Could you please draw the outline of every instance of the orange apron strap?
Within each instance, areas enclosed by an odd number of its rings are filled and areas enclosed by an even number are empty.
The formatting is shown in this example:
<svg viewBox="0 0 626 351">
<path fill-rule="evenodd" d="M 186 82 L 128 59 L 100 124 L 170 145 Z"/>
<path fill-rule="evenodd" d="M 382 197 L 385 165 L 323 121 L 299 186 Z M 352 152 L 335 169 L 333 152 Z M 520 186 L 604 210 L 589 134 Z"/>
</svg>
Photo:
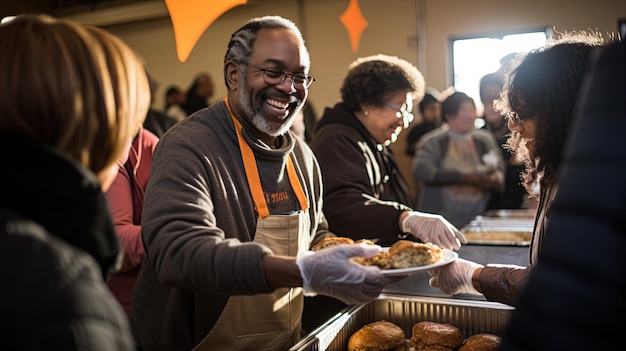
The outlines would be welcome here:
<svg viewBox="0 0 626 351">
<path fill-rule="evenodd" d="M 287 171 L 289 179 L 295 194 L 300 204 L 300 207 L 303 211 L 308 209 L 308 202 L 305 195 L 303 188 L 299 179 L 296 172 L 293 162 L 289 155 L 287 158 Z"/>
<path fill-rule="evenodd" d="M 245 172 L 249 183 L 249 187 L 258 212 L 259 217 L 266 218 L 270 214 L 263 193 L 256 162 L 254 155 L 251 149 L 243 138 L 242 133 L 242 126 L 238 120 L 234 117 L 226 97 L 225 102 L 235 126 L 235 127 L 244 165 Z"/>
<path fill-rule="evenodd" d="M 254 153 L 244 139 L 242 133 L 242 125 L 234 116 L 228 103 L 228 99 L 226 97 L 224 100 L 234 123 L 246 174 L 249 184 L 249 186 L 259 217 L 264 218 L 269 217 L 269 210 L 264 196 Z M 299 202 L 301 210 L 306 210 L 309 206 L 301 183 L 297 175 L 292 159 L 288 155 L 286 164 L 288 177 L 293 190 Z"/>
</svg>

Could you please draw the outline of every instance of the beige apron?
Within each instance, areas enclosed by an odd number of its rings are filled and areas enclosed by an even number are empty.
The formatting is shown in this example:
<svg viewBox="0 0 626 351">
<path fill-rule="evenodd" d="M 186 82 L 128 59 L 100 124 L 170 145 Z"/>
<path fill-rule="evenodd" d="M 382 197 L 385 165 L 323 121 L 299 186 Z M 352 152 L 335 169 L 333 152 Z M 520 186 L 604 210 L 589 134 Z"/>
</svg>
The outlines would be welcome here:
<svg viewBox="0 0 626 351">
<path fill-rule="evenodd" d="M 249 296 L 231 296 L 228 301 L 216 324 L 200 343 L 195 347 L 193 351 L 216 350 L 257 350 L 278 351 L 286 350 L 300 338 L 300 330 L 303 305 L 302 288 L 280 288 L 272 293 Z M 291 215 L 270 215 L 265 201 L 253 152 L 242 136 L 242 126 L 230 112 L 234 123 L 249 185 L 259 216 L 253 241 L 269 248 L 276 255 L 295 256 L 298 252 L 308 250 L 309 242 L 310 221 L 308 213 L 308 203 L 291 158 L 287 158 L 287 171 L 290 182 L 303 210 Z"/>
</svg>

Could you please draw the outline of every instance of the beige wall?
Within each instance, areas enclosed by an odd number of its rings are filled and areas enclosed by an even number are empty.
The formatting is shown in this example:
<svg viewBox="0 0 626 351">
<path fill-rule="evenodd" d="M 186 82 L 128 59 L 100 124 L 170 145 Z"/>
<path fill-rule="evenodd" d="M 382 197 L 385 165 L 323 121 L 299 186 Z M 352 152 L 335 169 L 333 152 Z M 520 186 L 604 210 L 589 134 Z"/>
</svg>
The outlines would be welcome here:
<svg viewBox="0 0 626 351">
<path fill-rule="evenodd" d="M 441 90 L 452 84 L 448 43 L 451 37 L 498 31 L 512 31 L 552 27 L 558 32 L 586 29 L 590 28 L 605 33 L 616 31 L 618 18 L 626 18 L 626 1 L 618 0 L 485 0 L 359 0 L 361 9 L 369 25 L 362 34 L 359 53 L 352 52 L 348 35 L 338 18 L 348 5 L 349 0 L 252 0 L 247 4 L 230 10 L 214 22 L 201 37 L 186 62 L 180 63 L 177 58 L 173 31 L 169 17 L 105 27 L 110 31 L 118 35 L 143 56 L 150 71 L 161 85 L 155 97 L 155 106 L 161 107 L 163 91 L 168 84 L 174 83 L 186 88 L 197 71 L 207 71 L 213 76 L 216 86 L 216 99 L 225 95 L 222 71 L 223 57 L 230 34 L 251 17 L 272 14 L 288 17 L 300 25 L 312 57 L 311 74 L 319 80 L 310 88 L 309 100 L 320 115 L 324 107 L 333 105 L 339 98 L 338 90 L 349 63 L 358 57 L 381 53 L 401 57 L 417 65 L 424 75 L 428 85 Z M 405 132 L 393 147 L 408 177 L 409 160 L 404 156 Z"/>
<path fill-rule="evenodd" d="M 178 62 L 173 31 L 169 17 L 105 27 L 121 37 L 144 57 L 149 69 L 161 84 L 156 100 L 161 106 L 163 90 L 167 84 L 174 83 L 186 87 L 197 72 L 207 70 L 216 78 L 217 92 L 220 96 L 226 92 L 221 80 L 223 56 L 230 34 L 249 18 L 269 14 L 278 14 L 292 19 L 301 27 L 313 60 L 311 72 L 318 80 L 310 91 L 310 100 L 320 109 L 335 102 L 339 97 L 338 89 L 348 64 L 358 57 L 381 53 L 398 56 L 416 64 L 425 76 L 429 85 L 441 90 L 451 84 L 448 45 L 450 37 L 498 31 L 533 29 L 544 27 L 555 27 L 557 31 L 592 28 L 602 32 L 616 31 L 618 18 L 626 18 L 626 0 L 571 0 L 566 3 L 556 0 L 360 0 L 361 9 L 369 25 L 362 34 L 359 53 L 351 51 L 348 35 L 338 18 L 347 6 L 349 0 L 252 0 L 247 4 L 231 9 L 206 30 L 185 63 Z"/>
</svg>

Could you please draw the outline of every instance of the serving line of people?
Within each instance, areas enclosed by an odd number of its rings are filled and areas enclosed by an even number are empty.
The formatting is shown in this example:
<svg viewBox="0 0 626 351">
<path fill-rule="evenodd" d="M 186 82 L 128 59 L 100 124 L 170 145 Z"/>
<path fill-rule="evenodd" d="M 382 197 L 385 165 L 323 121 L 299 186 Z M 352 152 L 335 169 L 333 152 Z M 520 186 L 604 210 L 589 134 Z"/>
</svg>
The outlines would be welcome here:
<svg viewBox="0 0 626 351">
<path fill-rule="evenodd" d="M 288 131 L 294 118 L 305 102 L 314 79 L 309 75 L 310 59 L 302 35 L 293 22 L 275 15 L 250 19 L 232 34 L 224 59 L 224 77 L 228 97 L 193 114 L 164 133 L 155 148 L 145 193 L 141 223 L 145 255 L 132 297 L 129 323 L 103 282 L 120 267 L 122 253 L 104 197 L 145 118 L 150 102 L 148 80 L 141 59 L 117 38 L 97 28 L 43 16 L 20 16 L 0 26 L 0 42 L 14 49 L 0 54 L 7 97 L 0 100 L 0 127 L 9 150 L 17 144 L 30 154 L 69 172 L 74 183 L 58 181 L 69 194 L 85 194 L 77 203 L 85 213 L 81 228 L 68 227 L 75 215 L 62 209 L 52 219 L 43 209 L 26 206 L 22 190 L 42 188 L 13 186 L 30 178 L 11 178 L 3 194 L 21 194 L 2 201 L 4 267 L 18 267 L 24 258 L 40 264 L 27 272 L 57 290 L 29 309 L 23 295 L 9 294 L 1 307 L 13 322 L 3 328 L 3 335 L 15 349 L 40 349 L 54 345 L 64 349 L 93 350 L 285 350 L 300 339 L 304 296 L 326 295 L 347 304 L 363 304 L 375 299 L 386 286 L 403 278 L 384 275 L 378 268 L 351 263 L 350 257 L 375 255 L 380 249 L 375 245 L 342 245 L 315 252 L 308 250 L 320 240 L 337 235 L 324 216 L 326 171 L 307 144 Z M 381 183 L 371 183 L 355 206 L 390 206 L 395 212 L 388 223 L 397 238 L 412 238 L 456 250 L 465 241 L 462 234 L 442 216 L 414 211 L 408 205 L 381 196 L 389 179 L 400 182 L 385 148 L 411 120 L 411 103 L 424 92 L 415 69 L 399 59 L 381 56 L 357 60 L 347 73 L 344 101 L 323 116 L 319 131 L 331 123 L 346 124 L 344 150 L 357 146 L 360 155 L 381 154 Z M 512 118 L 508 125 L 520 134 L 510 142 L 516 146 L 526 138 L 532 168 L 527 179 L 542 180 L 542 193 L 537 228 L 544 228 L 554 178 L 552 159 L 546 158 L 540 137 L 523 132 L 546 130 L 559 134 L 571 115 L 558 103 L 555 111 L 524 89 L 525 64 L 532 68 L 535 59 L 561 63 L 571 58 L 572 79 L 576 81 L 593 45 L 568 43 L 529 54 L 512 76 L 502 104 Z M 433 284 L 455 294 L 459 270 L 477 265 L 459 260 L 434 272 Z M 349 89 L 358 93 L 360 81 L 378 72 L 397 78 L 391 90 L 350 97 Z M 37 295 L 39 285 L 26 284 L 18 270 L 8 277 L 8 293 L 30 289 L 29 297 Z M 37 113 L 22 95 L 21 84 L 31 84 L 46 107 L 46 113 Z M 59 199 L 55 191 L 32 194 L 44 205 Z M 45 46 L 47 60 L 37 60 L 31 50 Z M 14 66 L 27 63 L 27 75 L 15 76 Z M 371 237 L 385 244 L 394 240 L 381 234 Z M 41 81 L 39 72 L 49 72 L 54 79 Z M 367 170 L 367 163 L 353 169 L 357 175 Z M 69 77 L 78 84 L 57 85 Z M 78 96 L 84 100 L 82 104 L 72 104 Z M 532 250 L 540 246 L 537 235 Z M 572 96 L 563 97 L 567 107 Z M 45 189 L 58 189 L 57 183 Z"/>
</svg>

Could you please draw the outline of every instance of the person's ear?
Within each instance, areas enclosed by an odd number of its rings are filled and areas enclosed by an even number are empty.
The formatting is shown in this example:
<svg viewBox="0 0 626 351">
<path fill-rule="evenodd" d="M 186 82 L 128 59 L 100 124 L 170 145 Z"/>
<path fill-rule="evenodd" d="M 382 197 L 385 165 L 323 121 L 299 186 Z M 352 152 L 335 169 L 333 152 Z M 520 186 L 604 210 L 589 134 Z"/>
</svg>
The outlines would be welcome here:
<svg viewBox="0 0 626 351">
<path fill-rule="evenodd" d="M 242 76 L 240 70 L 240 65 L 234 62 L 230 61 L 225 64 L 224 71 L 225 77 L 229 90 L 235 91 L 238 89 L 240 80 Z"/>
<path fill-rule="evenodd" d="M 367 103 L 361 103 L 360 106 L 360 108 L 364 115 L 367 116 L 369 115 L 369 112 L 372 107 L 372 105 Z"/>
</svg>

